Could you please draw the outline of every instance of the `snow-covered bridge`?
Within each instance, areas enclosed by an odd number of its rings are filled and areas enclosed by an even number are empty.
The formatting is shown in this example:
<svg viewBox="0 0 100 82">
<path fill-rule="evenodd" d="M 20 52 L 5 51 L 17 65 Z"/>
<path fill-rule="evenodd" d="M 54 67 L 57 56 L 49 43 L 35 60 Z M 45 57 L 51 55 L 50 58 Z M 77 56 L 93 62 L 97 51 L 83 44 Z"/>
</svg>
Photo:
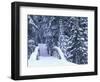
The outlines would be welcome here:
<svg viewBox="0 0 100 82">
<path fill-rule="evenodd" d="M 65 58 L 63 53 L 59 47 L 56 46 L 53 48 L 57 50 L 59 55 L 61 58 L 59 58 L 56 56 L 57 57 L 53 56 L 47 55 L 49 56 L 43 55 L 42 56 L 40 55 L 38 60 L 37 58 L 39 53 L 38 52 L 38 51 L 40 47 L 38 45 L 35 49 L 35 50 L 31 55 L 30 59 L 28 61 L 28 65 L 29 67 L 40 66 L 53 66 L 66 65 L 76 65 L 72 63 L 67 61 Z M 46 53 L 48 52 L 45 52 L 43 51 L 42 54 Z M 43 50 L 43 47 L 42 49 Z"/>
</svg>

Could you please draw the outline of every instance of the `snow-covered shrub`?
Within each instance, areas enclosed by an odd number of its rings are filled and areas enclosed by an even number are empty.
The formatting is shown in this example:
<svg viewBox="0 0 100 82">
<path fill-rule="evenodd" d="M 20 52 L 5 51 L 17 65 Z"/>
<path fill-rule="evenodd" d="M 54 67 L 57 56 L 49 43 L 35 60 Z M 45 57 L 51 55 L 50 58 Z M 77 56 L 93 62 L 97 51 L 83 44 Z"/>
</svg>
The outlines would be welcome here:
<svg viewBox="0 0 100 82">
<path fill-rule="evenodd" d="M 35 43 L 34 40 L 28 40 L 28 59 L 29 59 L 32 53 L 35 49 L 36 45 L 35 47 Z"/>
</svg>

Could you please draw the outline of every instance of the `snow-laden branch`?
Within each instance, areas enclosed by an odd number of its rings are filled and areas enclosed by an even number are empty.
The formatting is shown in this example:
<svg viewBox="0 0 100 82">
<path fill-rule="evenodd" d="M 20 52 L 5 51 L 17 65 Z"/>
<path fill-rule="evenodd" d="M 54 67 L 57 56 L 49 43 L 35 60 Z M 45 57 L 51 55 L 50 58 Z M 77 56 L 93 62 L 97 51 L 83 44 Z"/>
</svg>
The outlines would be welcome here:
<svg viewBox="0 0 100 82">
<path fill-rule="evenodd" d="M 37 30 L 38 28 L 38 27 L 34 22 L 30 16 L 28 16 L 29 20 L 29 24 L 30 24 L 34 25 Z M 34 29 L 33 26 L 32 28 Z"/>
<path fill-rule="evenodd" d="M 52 23 L 55 18 L 56 17 L 51 17 L 51 20 L 49 22 L 49 27 L 48 25 L 49 29 Z"/>
</svg>

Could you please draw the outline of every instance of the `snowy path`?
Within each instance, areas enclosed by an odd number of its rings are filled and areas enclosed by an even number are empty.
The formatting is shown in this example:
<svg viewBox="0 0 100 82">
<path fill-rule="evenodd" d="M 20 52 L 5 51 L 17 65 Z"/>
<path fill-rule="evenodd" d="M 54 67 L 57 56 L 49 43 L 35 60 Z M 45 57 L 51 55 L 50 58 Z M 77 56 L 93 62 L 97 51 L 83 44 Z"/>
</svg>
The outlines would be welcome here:
<svg viewBox="0 0 100 82">
<path fill-rule="evenodd" d="M 39 66 L 54 66 L 67 65 L 77 65 L 69 62 L 67 62 L 67 61 L 64 57 L 63 53 L 62 52 L 59 47 L 54 47 L 56 50 L 57 48 L 59 55 L 60 53 L 61 59 L 55 58 L 57 57 L 50 56 L 46 57 L 40 56 L 38 61 L 37 59 L 36 61 L 36 55 L 37 57 L 39 47 L 36 47 L 34 52 L 32 54 L 29 60 L 28 61 L 28 65 L 29 67 L 33 67 L 36 66 L 34 67 Z"/>
</svg>

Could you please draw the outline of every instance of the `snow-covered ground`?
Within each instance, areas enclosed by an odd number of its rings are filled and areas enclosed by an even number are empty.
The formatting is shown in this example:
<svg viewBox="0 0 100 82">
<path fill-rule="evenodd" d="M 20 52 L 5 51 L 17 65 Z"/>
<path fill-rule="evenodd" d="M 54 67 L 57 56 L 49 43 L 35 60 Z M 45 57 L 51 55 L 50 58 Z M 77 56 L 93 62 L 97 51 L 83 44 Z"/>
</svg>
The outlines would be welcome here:
<svg viewBox="0 0 100 82">
<path fill-rule="evenodd" d="M 35 50 L 31 55 L 30 59 L 28 61 L 28 67 L 34 67 L 38 66 L 42 67 L 47 66 L 58 66 L 62 65 L 60 66 L 64 65 L 62 66 L 67 65 L 76 65 L 76 64 L 69 62 L 65 59 L 63 54 L 59 47 L 54 46 L 56 47 L 53 48 L 57 49 L 59 54 L 60 54 L 61 58 L 62 59 L 59 59 L 53 56 L 46 56 L 48 57 L 39 56 L 39 60 L 36 60 L 36 59 L 38 52 L 39 47 L 36 47 Z"/>
</svg>

